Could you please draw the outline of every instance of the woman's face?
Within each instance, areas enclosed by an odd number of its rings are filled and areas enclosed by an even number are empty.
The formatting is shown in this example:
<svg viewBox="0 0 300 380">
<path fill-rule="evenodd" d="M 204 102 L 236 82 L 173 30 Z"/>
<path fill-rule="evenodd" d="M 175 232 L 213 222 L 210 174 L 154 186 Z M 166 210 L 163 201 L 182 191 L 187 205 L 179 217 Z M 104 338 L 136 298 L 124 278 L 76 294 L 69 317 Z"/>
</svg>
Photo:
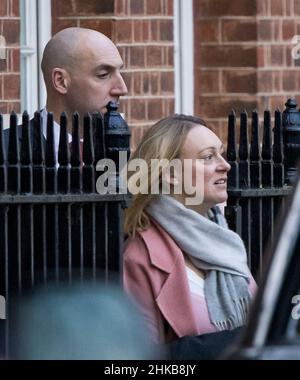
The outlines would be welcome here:
<svg viewBox="0 0 300 380">
<path fill-rule="evenodd" d="M 202 187 L 203 197 L 203 202 L 198 206 L 192 207 L 201 213 L 206 213 L 208 209 L 217 204 L 227 200 L 227 173 L 230 169 L 230 166 L 222 156 L 224 149 L 221 140 L 210 130 L 203 126 L 197 125 L 188 132 L 187 137 L 182 149 L 181 155 L 180 159 L 189 159 L 190 165 L 193 165 L 190 169 L 191 175 L 192 186 L 201 189 Z"/>
</svg>

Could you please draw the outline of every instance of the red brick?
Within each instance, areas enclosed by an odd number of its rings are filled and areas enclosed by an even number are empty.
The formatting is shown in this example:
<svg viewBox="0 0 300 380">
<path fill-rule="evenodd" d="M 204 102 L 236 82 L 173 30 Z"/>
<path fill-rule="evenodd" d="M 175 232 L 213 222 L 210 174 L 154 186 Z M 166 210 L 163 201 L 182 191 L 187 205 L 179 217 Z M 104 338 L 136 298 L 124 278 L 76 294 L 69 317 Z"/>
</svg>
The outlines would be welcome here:
<svg viewBox="0 0 300 380">
<path fill-rule="evenodd" d="M 142 73 L 140 72 L 136 72 L 132 74 L 133 78 L 133 94 L 136 95 L 141 95 L 143 94 L 142 85 L 142 81 L 143 81 L 142 77 Z"/>
<path fill-rule="evenodd" d="M 134 102 L 134 104 L 131 109 L 131 116 L 133 120 L 141 120 L 146 119 L 146 107 L 145 100 L 141 100 L 137 99 Z"/>
<path fill-rule="evenodd" d="M 144 15 L 145 11 L 145 4 L 144 0 L 130 0 L 130 10 L 132 15 L 138 15 L 136 14 L 143 15 Z M 146 0 L 146 4 L 147 2 L 147 0 Z"/>
<path fill-rule="evenodd" d="M 76 27 L 77 25 L 77 20 L 63 19 L 52 18 L 52 34 L 55 34 L 61 30 L 71 27 Z"/>
<path fill-rule="evenodd" d="M 199 71 L 199 72 L 196 76 L 196 84 L 195 93 L 216 93 L 220 92 L 219 79 L 219 74 L 218 70 L 206 70 L 204 71 Z"/>
<path fill-rule="evenodd" d="M 282 40 L 282 19 L 277 19 L 279 20 L 274 20 L 274 39 L 277 41 Z"/>
<path fill-rule="evenodd" d="M 12 4 L 11 11 L 11 16 L 18 17 L 20 16 L 20 0 L 10 0 Z"/>
<path fill-rule="evenodd" d="M 223 70 L 223 91 L 231 93 L 257 93 L 257 76 L 256 71 L 250 70 L 252 71 L 238 70 Z"/>
<path fill-rule="evenodd" d="M 119 15 L 124 15 L 125 11 L 124 6 L 124 0 L 115 0 L 115 15 L 121 16 Z"/>
<path fill-rule="evenodd" d="M 282 90 L 282 72 L 280 71 L 276 71 L 274 72 L 273 73 L 273 92 L 281 92 Z"/>
<path fill-rule="evenodd" d="M 201 109 L 202 117 L 207 118 L 227 118 L 229 113 L 234 108 L 238 114 L 244 109 L 250 114 L 254 108 L 255 109 L 257 104 L 255 96 L 249 97 L 250 96 L 226 97 L 217 96 L 219 97 L 210 96 L 212 97 L 204 96 L 199 96 L 197 100 L 201 106 L 199 109 Z"/>
<path fill-rule="evenodd" d="M 296 33 L 295 22 L 294 20 L 282 20 L 282 36 L 284 40 L 291 40 Z"/>
<path fill-rule="evenodd" d="M 11 102 L 7 103 L 7 113 L 10 113 L 14 111 L 14 112 L 19 113 L 21 112 L 21 106 L 19 101 L 15 102 Z"/>
<path fill-rule="evenodd" d="M 286 15 L 289 16 L 293 16 L 293 0 L 286 0 Z"/>
<path fill-rule="evenodd" d="M 256 48 L 251 46 L 242 46 L 204 46 L 200 47 L 196 53 L 199 59 L 198 62 L 200 62 L 203 67 L 217 67 L 221 66 L 226 67 L 256 67 Z"/>
<path fill-rule="evenodd" d="M 9 20 L 3 20 L 3 34 L 6 39 L 7 46 L 8 45 L 17 45 L 19 44 L 20 36 L 20 21 L 18 20 L 11 20 L 7 19 Z"/>
<path fill-rule="evenodd" d="M 271 15 L 274 16 L 283 16 L 284 14 L 284 4 L 283 4 L 285 0 L 272 0 L 271 3 Z"/>
<path fill-rule="evenodd" d="M 292 56 L 292 48 L 289 46 L 287 46 L 286 51 L 286 65 L 287 67 L 291 67 L 295 65 L 296 67 L 296 64 L 294 63 L 298 62 L 294 60 Z"/>
<path fill-rule="evenodd" d="M 269 2 L 269 0 L 260 0 L 258 1 L 257 2 L 257 16 L 266 16 L 270 15 Z"/>
<path fill-rule="evenodd" d="M 166 54 L 167 60 L 167 65 L 170 66 L 174 67 L 174 50 L 173 45 L 172 47 L 168 47 L 166 48 L 167 52 Z"/>
<path fill-rule="evenodd" d="M 153 67 L 162 66 L 163 64 L 163 47 L 159 46 L 150 46 L 146 48 L 147 67 Z"/>
<path fill-rule="evenodd" d="M 174 73 L 173 71 L 171 72 L 162 72 L 161 75 L 161 88 L 162 94 L 174 94 Z"/>
<path fill-rule="evenodd" d="M 5 75 L 3 79 L 4 79 L 4 92 L 3 96 L 5 100 L 18 99 L 20 98 L 20 76 L 18 75 L 12 74 L 10 75 Z"/>
<path fill-rule="evenodd" d="M 217 19 L 213 20 L 209 19 L 211 20 L 200 20 L 196 23 L 195 28 L 196 26 L 196 33 L 197 39 L 198 37 L 201 42 L 216 42 L 218 41 L 219 33 L 219 29 L 218 27 L 219 23 Z"/>
<path fill-rule="evenodd" d="M 160 37 L 162 41 L 169 41 L 173 42 L 173 20 L 163 20 L 161 21 L 160 22 Z"/>
<path fill-rule="evenodd" d="M 0 3 L 0 17 L 3 16 L 7 16 L 8 14 L 8 8 L 7 4 L 8 6 L 7 0 L 1 0 Z"/>
<path fill-rule="evenodd" d="M 145 71 L 142 75 L 142 94 L 144 94 L 145 95 L 150 93 L 150 87 L 149 76 Z"/>
<path fill-rule="evenodd" d="M 275 65 L 276 66 L 280 65 L 284 65 L 285 57 L 285 53 L 284 46 L 282 46 L 278 45 L 274 46 L 275 45 L 271 46 L 271 65 Z"/>
<path fill-rule="evenodd" d="M 139 47 L 133 46 L 131 47 L 130 48 L 130 67 L 137 67 L 141 68 L 145 67 L 145 51 L 144 47 Z"/>
<path fill-rule="evenodd" d="M 150 29 L 150 40 L 153 41 L 159 41 L 160 37 L 159 21 L 157 20 L 151 20 Z"/>
<path fill-rule="evenodd" d="M 0 103 L 0 113 L 2 114 L 6 114 L 7 112 L 7 103 L 1 102 Z"/>
<path fill-rule="evenodd" d="M 119 42 L 132 42 L 133 40 L 132 21 L 128 20 L 118 20 L 116 23 L 116 40 Z"/>
<path fill-rule="evenodd" d="M 272 92 L 273 90 L 273 72 L 271 71 L 258 71 L 257 76 L 257 91 L 260 92 L 264 93 L 265 92 Z"/>
<path fill-rule="evenodd" d="M 20 50 L 18 49 L 12 49 L 10 52 L 10 64 L 9 71 L 14 72 L 19 72 L 20 70 Z"/>
<path fill-rule="evenodd" d="M 133 41 L 136 42 L 140 42 L 144 43 L 148 41 L 149 39 L 149 23 L 150 22 L 141 20 L 142 21 L 137 20 L 139 21 L 132 21 L 133 23 Z"/>
<path fill-rule="evenodd" d="M 175 110 L 175 102 L 174 98 L 172 99 L 164 99 L 165 105 L 165 113 L 164 117 L 169 115 L 174 114 Z"/>
<path fill-rule="evenodd" d="M 286 91 L 298 91 L 299 87 L 298 86 L 297 76 L 297 72 L 293 71 L 286 71 L 282 73 L 282 82 L 283 90 Z"/>
<path fill-rule="evenodd" d="M 104 34 L 110 38 L 114 37 L 113 36 L 113 21 L 111 20 L 106 20 L 88 19 L 81 19 L 80 22 L 80 27 L 92 29 L 96 30 Z"/>
<path fill-rule="evenodd" d="M 3 85 L 2 87 L 3 79 L 3 75 L 0 75 L 0 99 L 3 99 Z"/>
<path fill-rule="evenodd" d="M 150 86 L 150 92 L 152 95 L 156 95 L 160 94 L 160 88 L 161 84 L 160 73 L 158 72 L 150 72 L 148 78 L 149 78 Z"/>
<path fill-rule="evenodd" d="M 152 100 L 148 100 L 148 112 L 147 119 L 156 121 L 157 120 L 163 117 L 163 104 L 162 99 L 150 99 Z"/>
<path fill-rule="evenodd" d="M 297 17 L 297 14 L 299 17 L 300 13 L 300 0 L 294 0 L 294 13 Z"/>
<path fill-rule="evenodd" d="M 56 0 L 57 15 L 62 17 L 73 16 L 92 16 L 104 14 L 114 14 L 114 0 L 88 0 L 90 1 L 82 0 L 67 0 L 59 1 L 61 0 Z"/>
<path fill-rule="evenodd" d="M 261 41 L 267 41 L 272 40 L 272 34 L 273 24 L 273 20 L 259 20 L 258 23 L 257 27 L 258 31 L 258 39 Z"/>
<path fill-rule="evenodd" d="M 173 0 L 166 0 L 167 2 L 167 14 L 169 15 L 173 15 L 174 13 Z"/>
<path fill-rule="evenodd" d="M 222 23 L 222 39 L 227 42 L 234 41 L 256 41 L 257 37 L 257 28 L 255 19 L 251 21 L 237 20 L 224 20 Z"/>
<path fill-rule="evenodd" d="M 276 96 L 270 96 L 269 102 L 270 104 L 269 108 L 272 110 L 276 110 L 278 108 L 280 110 L 284 110 L 285 106 L 285 104 L 286 100 L 287 100 L 285 96 L 278 96 L 274 95 Z"/>
<path fill-rule="evenodd" d="M 146 13 L 151 15 L 158 14 L 156 15 L 161 15 L 162 11 L 161 2 L 161 0 L 146 0 Z"/>
<path fill-rule="evenodd" d="M 232 1 L 224 0 L 194 0 L 194 6 L 195 14 L 201 17 L 212 16 L 249 16 L 256 15 L 256 1 L 252 0 L 230 0 Z"/>
<path fill-rule="evenodd" d="M 262 46 L 258 46 L 257 49 L 257 66 L 260 67 L 264 67 L 266 65 L 265 52 L 265 48 L 262 44 Z"/>
</svg>

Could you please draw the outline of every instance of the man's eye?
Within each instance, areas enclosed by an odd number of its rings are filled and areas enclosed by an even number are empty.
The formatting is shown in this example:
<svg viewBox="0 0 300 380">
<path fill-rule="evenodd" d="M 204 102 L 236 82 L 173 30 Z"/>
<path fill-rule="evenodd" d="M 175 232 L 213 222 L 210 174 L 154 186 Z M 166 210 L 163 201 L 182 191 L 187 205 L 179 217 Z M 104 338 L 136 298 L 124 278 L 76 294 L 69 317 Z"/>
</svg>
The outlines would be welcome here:
<svg viewBox="0 0 300 380">
<path fill-rule="evenodd" d="M 105 78 L 110 74 L 107 72 L 103 73 L 96 75 L 99 77 L 97 78 L 104 79 Z"/>
</svg>

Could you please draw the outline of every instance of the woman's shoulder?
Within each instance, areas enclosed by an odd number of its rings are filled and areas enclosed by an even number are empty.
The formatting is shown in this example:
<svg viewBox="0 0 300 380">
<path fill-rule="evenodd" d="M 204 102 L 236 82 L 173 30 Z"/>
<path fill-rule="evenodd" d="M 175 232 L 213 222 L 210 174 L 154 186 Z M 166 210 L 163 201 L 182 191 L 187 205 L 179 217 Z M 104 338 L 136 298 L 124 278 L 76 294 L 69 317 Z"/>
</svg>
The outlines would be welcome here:
<svg viewBox="0 0 300 380">
<path fill-rule="evenodd" d="M 132 260 L 136 261 L 145 260 L 150 260 L 153 265 L 166 269 L 170 267 L 181 253 L 180 249 L 169 235 L 157 223 L 153 222 L 145 231 L 138 232 L 134 238 L 128 238 L 125 244 L 124 251 L 125 260 Z"/>
</svg>

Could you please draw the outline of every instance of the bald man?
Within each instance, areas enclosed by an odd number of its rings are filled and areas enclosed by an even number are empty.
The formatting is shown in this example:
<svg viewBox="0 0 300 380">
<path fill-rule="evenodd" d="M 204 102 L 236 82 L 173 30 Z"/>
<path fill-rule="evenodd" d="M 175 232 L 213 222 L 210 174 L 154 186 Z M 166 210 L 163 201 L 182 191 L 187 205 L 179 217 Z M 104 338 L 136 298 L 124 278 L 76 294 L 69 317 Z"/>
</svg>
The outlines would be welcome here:
<svg viewBox="0 0 300 380">
<path fill-rule="evenodd" d="M 82 28 L 67 28 L 54 35 L 45 47 L 42 60 L 42 70 L 47 91 L 47 99 L 45 107 L 42 111 L 43 133 L 46 138 L 47 112 L 53 112 L 55 123 L 54 129 L 55 149 L 57 153 L 59 138 L 59 122 L 61 113 L 66 112 L 70 120 L 76 110 L 82 118 L 86 112 L 107 112 L 105 107 L 110 100 L 118 102 L 120 97 L 127 94 L 127 88 L 120 72 L 123 65 L 122 59 L 114 43 L 105 35 L 94 30 Z M 8 145 L 9 130 L 4 135 L 6 147 Z M 71 122 L 67 129 L 71 134 Z"/>
</svg>

